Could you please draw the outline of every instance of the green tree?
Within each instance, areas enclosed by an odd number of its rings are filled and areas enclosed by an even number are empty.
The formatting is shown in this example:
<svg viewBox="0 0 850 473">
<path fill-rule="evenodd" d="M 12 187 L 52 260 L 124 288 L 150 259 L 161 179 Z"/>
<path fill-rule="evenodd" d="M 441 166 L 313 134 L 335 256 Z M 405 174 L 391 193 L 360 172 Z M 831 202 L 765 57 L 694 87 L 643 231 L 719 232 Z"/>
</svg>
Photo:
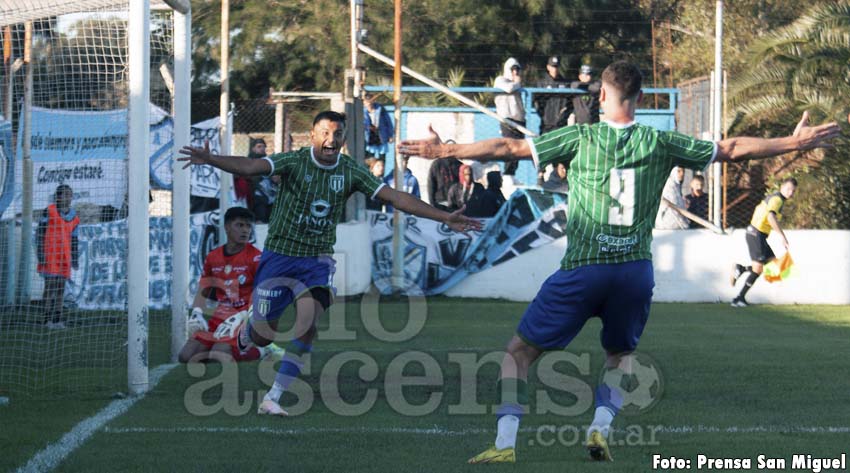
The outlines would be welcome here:
<svg viewBox="0 0 850 473">
<path fill-rule="evenodd" d="M 751 45 L 746 60 L 751 66 L 731 83 L 730 98 L 734 119 L 731 131 L 735 133 L 787 129 L 804 110 L 809 110 L 814 122 L 833 120 L 846 124 L 847 109 L 846 98 L 850 93 L 850 0 L 830 2 L 815 6 L 793 23 L 763 36 Z M 833 149 L 802 155 L 797 154 L 775 162 L 763 172 L 768 181 L 792 172 L 797 173 L 800 183 L 800 197 L 788 217 L 792 225 L 820 228 L 850 228 L 850 154 L 845 142 Z"/>
</svg>

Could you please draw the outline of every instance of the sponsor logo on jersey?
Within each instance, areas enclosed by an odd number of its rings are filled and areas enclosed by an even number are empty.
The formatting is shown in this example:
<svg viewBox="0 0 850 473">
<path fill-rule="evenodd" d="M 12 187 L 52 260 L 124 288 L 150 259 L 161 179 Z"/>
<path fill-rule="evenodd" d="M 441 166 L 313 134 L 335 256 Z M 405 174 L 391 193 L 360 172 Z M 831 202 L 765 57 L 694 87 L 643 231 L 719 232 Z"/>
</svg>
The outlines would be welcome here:
<svg viewBox="0 0 850 473">
<path fill-rule="evenodd" d="M 331 207 L 330 203 L 325 200 L 321 199 L 317 199 L 311 203 L 310 207 L 310 211 L 313 216 L 319 218 L 326 217 L 330 213 Z"/>
<path fill-rule="evenodd" d="M 344 175 L 334 175 L 330 177 L 330 189 L 335 192 L 338 193 L 342 191 L 344 186 Z"/>
</svg>

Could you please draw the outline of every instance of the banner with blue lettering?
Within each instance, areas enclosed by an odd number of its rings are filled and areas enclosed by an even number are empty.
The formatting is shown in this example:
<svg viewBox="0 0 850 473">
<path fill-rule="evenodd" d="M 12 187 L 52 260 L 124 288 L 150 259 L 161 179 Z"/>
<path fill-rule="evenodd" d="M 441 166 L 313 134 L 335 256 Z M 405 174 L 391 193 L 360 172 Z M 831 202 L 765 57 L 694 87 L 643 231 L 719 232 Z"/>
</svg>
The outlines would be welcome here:
<svg viewBox="0 0 850 473">
<path fill-rule="evenodd" d="M 86 310 L 124 310 L 127 299 L 126 279 L 127 275 L 127 223 L 125 219 L 111 222 L 79 225 L 78 230 L 80 258 L 79 269 L 73 271 L 66 290 L 66 301 L 73 302 L 78 308 Z M 171 217 L 158 217 L 150 219 L 149 280 L 149 307 L 153 309 L 167 308 L 171 305 L 172 243 Z M 187 299 L 189 303 L 196 291 L 204 260 L 207 254 L 218 245 L 217 236 L 218 212 L 192 214 L 190 225 L 190 289 Z"/>
<path fill-rule="evenodd" d="M 427 219 L 406 215 L 404 271 L 405 286 L 416 285 L 427 295 L 439 294 L 449 289 L 468 275 L 501 263 L 538 246 L 544 245 L 565 235 L 567 215 L 566 195 L 527 189 L 517 189 L 493 218 L 485 219 L 486 227 L 482 232 L 471 232 L 469 236 L 454 232 L 443 224 Z M 376 287 L 384 294 L 392 292 L 391 282 L 392 266 L 392 215 L 379 212 L 369 212 L 373 256 L 372 277 Z"/>
</svg>

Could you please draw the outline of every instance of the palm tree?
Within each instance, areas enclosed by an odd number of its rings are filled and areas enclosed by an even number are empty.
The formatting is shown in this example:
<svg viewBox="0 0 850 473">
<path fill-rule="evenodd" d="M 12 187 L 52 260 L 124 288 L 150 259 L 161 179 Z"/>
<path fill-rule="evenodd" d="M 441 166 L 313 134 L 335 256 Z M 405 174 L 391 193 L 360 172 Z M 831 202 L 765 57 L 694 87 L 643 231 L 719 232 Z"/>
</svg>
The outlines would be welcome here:
<svg viewBox="0 0 850 473">
<path fill-rule="evenodd" d="M 803 110 L 809 110 L 814 119 L 838 119 L 844 122 L 846 97 L 850 95 L 850 1 L 843 0 L 815 6 L 795 22 L 776 31 L 755 42 L 750 48 L 747 61 L 751 68 L 735 79 L 731 87 L 730 97 L 737 120 L 771 120 L 791 112 L 796 115 Z"/>
<path fill-rule="evenodd" d="M 847 124 L 847 99 L 850 95 L 850 0 L 839 0 L 815 6 L 793 23 L 767 35 L 753 44 L 748 53 L 750 68 L 732 81 L 730 95 L 732 117 L 730 131 L 767 136 L 775 135 L 777 130 L 789 131 L 804 109 L 809 110 L 814 122 L 833 120 Z M 748 205 L 761 198 L 763 189 L 789 173 L 794 173 L 800 182 L 800 191 L 793 205 L 786 214 L 786 221 L 793 226 L 808 228 L 850 228 L 850 151 L 846 140 L 834 149 L 730 168 L 730 195 L 750 193 Z"/>
</svg>

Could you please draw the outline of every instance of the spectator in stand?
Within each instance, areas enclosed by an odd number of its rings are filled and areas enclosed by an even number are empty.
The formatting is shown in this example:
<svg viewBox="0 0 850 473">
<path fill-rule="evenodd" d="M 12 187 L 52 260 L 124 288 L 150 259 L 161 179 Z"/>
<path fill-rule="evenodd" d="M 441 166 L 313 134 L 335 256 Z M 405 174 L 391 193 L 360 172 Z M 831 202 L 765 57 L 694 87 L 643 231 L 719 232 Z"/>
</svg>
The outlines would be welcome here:
<svg viewBox="0 0 850 473">
<path fill-rule="evenodd" d="M 567 178 L 567 169 L 565 164 L 559 161 L 555 166 L 549 177 L 543 185 L 542 187 L 545 191 L 568 194 L 569 189 Z"/>
<path fill-rule="evenodd" d="M 384 160 L 378 158 L 370 157 L 365 160 L 366 165 L 369 167 L 370 173 L 378 179 L 383 180 L 384 176 Z M 366 198 L 366 210 L 383 211 L 384 209 L 383 202 L 376 199 L 370 199 Z"/>
<path fill-rule="evenodd" d="M 504 63 L 502 75 L 496 78 L 494 87 L 502 90 L 506 93 L 496 95 L 494 99 L 498 115 L 512 122 L 522 126 L 526 126 L 526 115 L 521 94 L 522 85 L 521 70 L 521 65 L 515 58 L 511 57 Z M 526 136 L 515 128 L 500 123 L 501 136 L 507 138 L 516 138 L 520 139 Z M 517 161 L 512 161 L 505 164 L 505 175 L 513 176 L 518 166 Z"/>
<path fill-rule="evenodd" d="M 467 165 L 461 165 L 458 176 L 460 181 L 453 185 L 449 192 L 450 210 L 455 211 L 465 206 L 473 196 L 484 191 L 483 186 L 473 181 L 471 167 Z"/>
<path fill-rule="evenodd" d="M 686 205 L 686 210 L 704 219 L 708 219 L 708 203 L 707 194 L 703 191 L 704 185 L 704 177 L 700 175 L 695 175 L 692 179 L 690 183 L 691 192 L 683 198 Z M 692 220 L 689 224 L 689 228 L 702 228 L 702 226 Z"/>
<path fill-rule="evenodd" d="M 55 189 L 54 202 L 47 206 L 38 224 L 36 240 L 38 261 L 37 270 L 44 279 L 43 302 L 47 329 L 66 329 L 63 319 L 63 302 L 66 283 L 71 277 L 71 268 L 78 269 L 78 245 L 77 230 L 80 220 L 71 204 L 73 192 L 70 186 L 62 184 Z"/>
<path fill-rule="evenodd" d="M 571 102 L 571 106 L 568 112 L 574 115 L 572 123 L 579 124 L 591 124 L 599 122 L 600 103 L 599 98 L 601 87 L 601 81 L 592 79 L 593 70 L 590 65 L 585 64 L 580 67 L 578 81 L 571 82 L 570 88 L 586 91 L 587 93 L 573 96 Z"/>
<path fill-rule="evenodd" d="M 256 181 L 250 177 L 237 175 L 233 175 L 233 188 L 236 198 L 237 203 L 248 208 L 253 208 L 253 204 L 254 188 Z M 263 138 L 250 138 L 249 143 L 249 148 L 248 157 L 255 159 L 260 159 L 266 157 L 266 144 Z"/>
<path fill-rule="evenodd" d="M 560 127 L 564 126 L 567 122 L 565 112 L 569 108 L 568 103 L 571 97 L 564 94 L 555 94 L 539 93 L 535 95 L 535 107 L 541 119 L 540 133 L 543 134 Z M 569 87 L 568 81 L 560 74 L 559 70 L 560 62 L 558 56 L 551 56 L 546 63 L 547 75 L 536 84 L 537 88 L 556 89 L 561 89 Z"/>
<path fill-rule="evenodd" d="M 421 200 L 421 195 L 419 185 L 417 178 L 413 175 L 411 170 L 407 167 L 409 160 L 409 156 L 403 156 L 404 168 L 404 173 L 402 187 L 397 190 L 413 195 Z M 391 172 L 383 178 L 383 182 L 395 189 L 396 187 L 394 177 L 396 172 Z M 388 204 L 386 206 L 386 212 L 393 212 L 394 208 Z"/>
<path fill-rule="evenodd" d="M 501 171 L 495 170 L 487 173 L 486 177 L 488 185 L 484 192 L 474 193 L 467 204 L 467 209 L 465 213 L 467 216 L 481 218 L 489 218 L 495 216 L 506 200 L 501 190 L 502 182 Z"/>
<path fill-rule="evenodd" d="M 681 187 L 684 179 L 684 169 L 676 165 L 672 170 L 666 182 L 662 192 L 662 198 L 679 207 L 683 209 L 685 205 Z M 680 214 L 676 209 L 669 207 L 663 200 L 656 217 L 656 223 L 655 228 L 664 230 L 685 229 L 689 227 L 687 218 Z"/>
<path fill-rule="evenodd" d="M 364 120 L 366 135 L 366 152 L 369 156 L 381 159 L 385 159 L 389 149 L 389 144 L 393 143 L 394 127 L 389 114 L 383 105 L 375 101 L 374 95 L 370 92 L 366 92 L 363 99 L 364 103 Z"/>
<path fill-rule="evenodd" d="M 462 163 L 458 160 L 454 158 L 446 158 L 433 161 L 429 169 L 428 186 L 430 204 L 444 211 L 448 211 L 451 206 L 449 196 L 450 190 L 454 184 L 458 182 L 459 173 Z M 447 140 L 446 143 L 454 144 L 454 140 Z M 435 134 L 435 132 L 429 127 L 429 132 Z"/>
<path fill-rule="evenodd" d="M 252 195 L 249 208 L 253 211 L 256 221 L 266 223 L 269 221 L 273 204 L 275 200 L 279 189 L 280 181 L 280 176 L 267 177 L 263 176 L 256 176 L 251 178 L 246 178 L 250 184 Z M 262 138 L 251 139 L 248 157 L 254 159 L 264 159 L 267 155 L 267 146 L 265 142 Z"/>
</svg>

